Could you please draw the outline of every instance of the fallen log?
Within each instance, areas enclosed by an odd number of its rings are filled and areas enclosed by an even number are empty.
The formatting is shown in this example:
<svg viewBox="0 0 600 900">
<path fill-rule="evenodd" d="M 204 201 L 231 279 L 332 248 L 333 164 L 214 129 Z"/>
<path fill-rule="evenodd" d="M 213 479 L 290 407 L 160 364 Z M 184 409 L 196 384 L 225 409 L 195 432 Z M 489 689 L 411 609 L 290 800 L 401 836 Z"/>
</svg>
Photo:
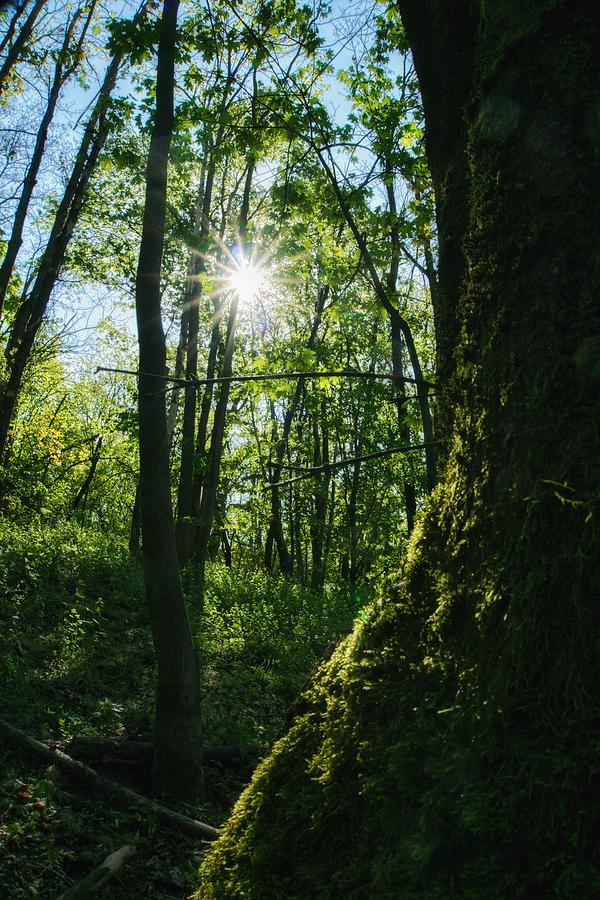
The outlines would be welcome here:
<svg viewBox="0 0 600 900">
<path fill-rule="evenodd" d="M 136 806 L 145 810 L 167 825 L 191 836 L 214 840 L 220 835 L 217 829 L 207 824 L 180 814 L 121 785 L 107 778 L 85 764 L 74 759 L 59 749 L 54 749 L 30 736 L 6 722 L 0 719 L 0 732 L 13 741 L 38 756 L 52 763 L 82 783 L 93 792 L 101 796 L 109 797 L 119 805 L 127 807 Z"/>
<path fill-rule="evenodd" d="M 99 889 L 105 882 L 120 870 L 126 860 L 135 853 L 135 848 L 130 845 L 126 845 L 108 855 L 100 865 L 79 882 L 60 896 L 59 900 L 84 900 Z"/>
<path fill-rule="evenodd" d="M 145 740 L 113 739 L 84 735 L 82 736 L 74 736 L 66 745 L 69 755 L 86 760 L 96 760 L 104 762 L 108 760 L 151 761 L 153 746 L 151 742 Z"/>
<path fill-rule="evenodd" d="M 121 765 L 129 763 L 151 764 L 153 745 L 149 740 L 135 740 L 83 735 L 73 737 L 66 746 L 70 755 L 79 759 L 96 761 L 109 765 Z M 217 763 L 226 767 L 238 768 L 257 762 L 261 754 L 257 747 L 239 747 L 231 745 L 208 745 L 203 748 L 203 760 L 207 764 Z"/>
</svg>

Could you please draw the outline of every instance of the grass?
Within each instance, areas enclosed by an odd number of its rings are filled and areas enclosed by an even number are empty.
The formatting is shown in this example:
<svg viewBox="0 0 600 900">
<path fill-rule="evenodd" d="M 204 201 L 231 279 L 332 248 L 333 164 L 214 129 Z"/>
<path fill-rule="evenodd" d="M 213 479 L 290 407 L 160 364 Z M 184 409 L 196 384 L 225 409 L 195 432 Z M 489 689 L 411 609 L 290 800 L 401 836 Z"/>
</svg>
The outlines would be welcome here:
<svg viewBox="0 0 600 900">
<path fill-rule="evenodd" d="M 119 540 L 67 522 L 51 530 L 37 524 L 20 529 L 0 523 L 0 706 L 3 718 L 41 740 L 66 742 L 75 735 L 149 736 L 152 724 L 154 659 L 143 595 L 142 572 Z M 215 563 L 208 568 L 204 610 L 201 614 L 192 569 L 184 573 L 191 620 L 203 667 L 203 712 L 206 743 L 255 747 L 260 756 L 282 728 L 289 706 L 323 652 L 352 624 L 358 601 L 340 585 L 316 594 L 289 579 L 252 571 L 233 571 Z M 49 767 L 40 765 L 9 745 L 0 744 L 0 889 L 6 898 L 57 896 L 102 861 L 109 852 L 127 843 L 135 843 L 137 854 L 104 890 L 105 897 L 184 898 L 194 888 L 203 847 L 177 833 L 170 833 L 142 812 L 120 812 L 82 794 Z M 206 766 L 207 797 L 202 807 L 187 808 L 188 813 L 218 826 L 223 821 L 251 773 Z"/>
</svg>

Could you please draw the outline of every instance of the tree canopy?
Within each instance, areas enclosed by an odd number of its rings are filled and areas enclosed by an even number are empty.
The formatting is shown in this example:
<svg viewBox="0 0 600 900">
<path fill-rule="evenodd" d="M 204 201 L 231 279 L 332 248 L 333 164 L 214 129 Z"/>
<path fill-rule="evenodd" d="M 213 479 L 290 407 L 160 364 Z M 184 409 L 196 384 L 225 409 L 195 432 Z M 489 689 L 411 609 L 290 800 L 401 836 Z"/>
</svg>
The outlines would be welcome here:
<svg viewBox="0 0 600 900">
<path fill-rule="evenodd" d="M 89 739 L 112 741 L 112 753 L 134 753 L 142 792 L 215 824 L 227 820 L 194 885 L 190 861 L 179 892 L 198 887 L 198 898 L 596 896 L 600 887 L 597 853 L 597 575 L 599 263 L 595 241 L 598 189 L 597 16 L 588 4 L 401 0 L 395 5 L 210 0 L 26 2 L 0 9 L 0 502 L 6 708 L 14 726 L 89 753 Z M 88 673 L 87 712 L 71 710 L 69 679 Z M 214 775 L 232 760 L 243 770 L 234 785 Z M 136 868 L 124 895 L 146 895 Z M 131 855 L 119 852 L 98 877 L 107 877 Z M 30 874 L 47 893 L 61 883 Z"/>
</svg>

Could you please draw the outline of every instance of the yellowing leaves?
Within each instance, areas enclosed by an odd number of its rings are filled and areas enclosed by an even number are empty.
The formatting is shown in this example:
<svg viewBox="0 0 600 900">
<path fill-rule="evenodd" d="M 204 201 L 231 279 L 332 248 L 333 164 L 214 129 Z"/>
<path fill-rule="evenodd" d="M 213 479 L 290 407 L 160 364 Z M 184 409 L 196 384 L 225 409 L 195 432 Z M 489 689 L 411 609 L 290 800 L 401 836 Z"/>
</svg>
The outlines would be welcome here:
<svg viewBox="0 0 600 900">
<path fill-rule="evenodd" d="M 410 148 L 419 140 L 423 137 L 423 130 L 414 123 L 410 122 L 403 126 L 399 140 L 402 147 L 406 148 Z"/>
</svg>

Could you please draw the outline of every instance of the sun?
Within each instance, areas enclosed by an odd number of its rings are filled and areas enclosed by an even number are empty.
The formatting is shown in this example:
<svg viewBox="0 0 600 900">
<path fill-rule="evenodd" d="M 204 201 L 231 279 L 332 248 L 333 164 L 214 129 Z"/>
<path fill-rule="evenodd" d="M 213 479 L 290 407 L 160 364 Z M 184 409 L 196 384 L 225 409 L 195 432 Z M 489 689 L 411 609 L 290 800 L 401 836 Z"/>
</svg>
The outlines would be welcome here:
<svg viewBox="0 0 600 900">
<path fill-rule="evenodd" d="M 243 259 L 241 262 L 237 263 L 235 267 L 229 271 L 227 278 L 227 285 L 229 289 L 236 293 L 239 298 L 240 304 L 244 305 L 251 304 L 266 286 L 267 275 L 263 267 L 252 261 Z"/>
</svg>

